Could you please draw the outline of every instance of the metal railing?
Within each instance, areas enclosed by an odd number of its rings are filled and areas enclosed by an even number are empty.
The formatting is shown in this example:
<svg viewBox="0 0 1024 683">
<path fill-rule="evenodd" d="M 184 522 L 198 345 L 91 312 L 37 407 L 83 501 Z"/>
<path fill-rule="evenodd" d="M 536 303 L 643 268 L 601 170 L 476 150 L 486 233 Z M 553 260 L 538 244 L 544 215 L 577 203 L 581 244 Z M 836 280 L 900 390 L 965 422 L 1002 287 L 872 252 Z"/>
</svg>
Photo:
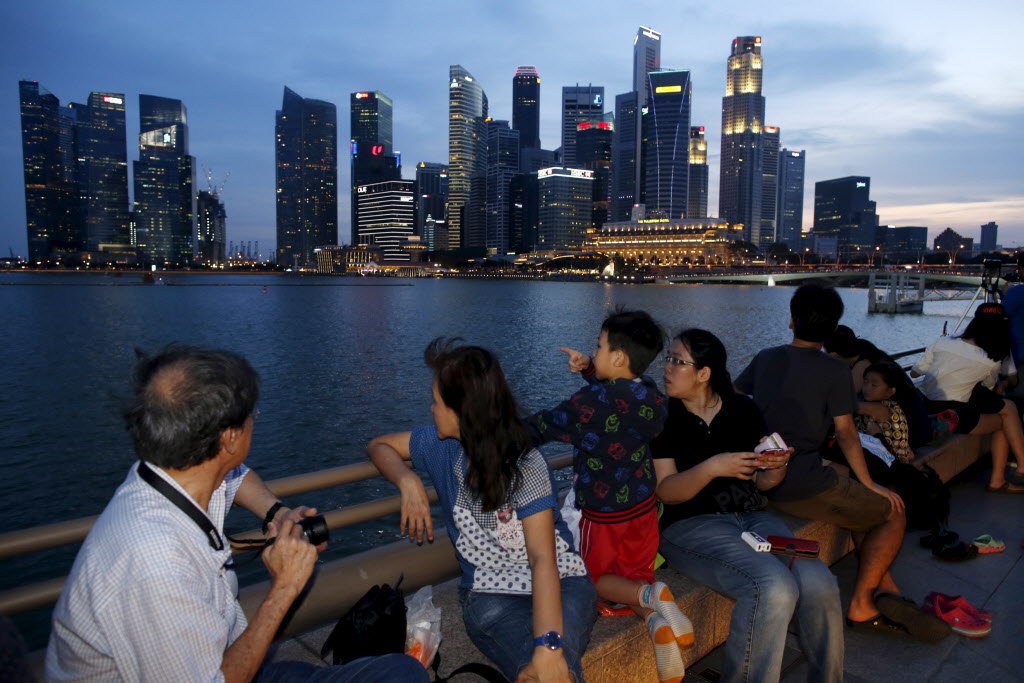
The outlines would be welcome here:
<svg viewBox="0 0 1024 683">
<path fill-rule="evenodd" d="M 400 572 L 405 572 L 403 587 L 411 590 L 457 576 L 459 568 L 447 533 L 443 529 L 435 532 L 435 543 L 420 547 L 406 542 L 396 542 L 319 565 L 316 574 L 304 593 L 297 601 L 277 637 L 290 637 L 335 619 L 374 584 L 394 582 Z M 98 516 L 91 516 L 68 521 L 0 534 L 0 560 L 80 542 L 85 538 Z M 282 478 L 266 482 L 271 492 L 282 498 L 366 480 L 380 476 L 373 463 L 365 462 Z M 0 592 L 0 614 L 11 615 L 55 604 L 68 577 L 64 576 Z M 400 511 L 400 497 L 396 495 L 356 504 L 324 513 L 329 529 L 337 529 L 380 518 Z M 252 616 L 269 590 L 270 582 L 264 581 L 241 588 L 239 598 L 247 617 Z M 558 470 L 571 464 L 571 452 L 561 452 L 547 458 L 550 468 Z M 263 537 L 257 528 L 233 536 L 240 539 Z M 437 502 L 437 492 L 432 487 L 427 489 L 430 502 Z"/>
</svg>

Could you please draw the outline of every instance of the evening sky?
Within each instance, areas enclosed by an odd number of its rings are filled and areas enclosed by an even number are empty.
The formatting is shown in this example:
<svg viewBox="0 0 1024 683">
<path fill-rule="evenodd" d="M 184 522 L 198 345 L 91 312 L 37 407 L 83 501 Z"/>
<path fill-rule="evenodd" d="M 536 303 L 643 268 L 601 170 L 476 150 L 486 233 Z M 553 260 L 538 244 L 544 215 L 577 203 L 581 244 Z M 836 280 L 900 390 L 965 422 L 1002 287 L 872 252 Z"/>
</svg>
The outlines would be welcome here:
<svg viewBox="0 0 1024 683">
<path fill-rule="evenodd" d="M 1024 246 L 1024 80 L 1019 47 L 1024 5 L 1007 0 L 973 3 L 867 0 L 857 3 L 811 2 L 585 2 L 523 0 L 515 2 L 237 2 L 37 1 L 4 3 L 0 9 L 0 251 L 27 251 L 17 80 L 37 80 L 62 102 L 86 102 L 90 90 L 126 93 L 129 167 L 137 157 L 138 94 L 180 98 L 188 107 L 191 153 L 196 156 L 200 190 L 208 185 L 201 167 L 211 169 L 215 185 L 224 184 L 229 240 L 259 240 L 264 255 L 273 247 L 275 231 L 274 117 L 286 85 L 303 96 L 335 102 L 339 119 L 339 240 L 349 236 L 349 93 L 377 89 L 394 99 L 394 138 L 407 178 L 413 178 L 418 161 L 447 162 L 448 66 L 458 62 L 486 88 L 492 118 L 511 120 L 511 80 L 518 64 L 536 65 L 541 78 L 541 140 L 546 149 L 560 146 L 560 87 L 577 83 L 603 85 L 610 109 L 615 95 L 631 90 L 632 42 L 639 24 L 662 32 L 662 68 L 691 69 L 693 85 L 692 125 L 706 125 L 710 163 L 709 213 L 717 214 L 721 102 L 731 41 L 738 35 L 762 35 L 767 124 L 781 127 L 782 146 L 807 152 L 804 227 L 812 224 L 814 182 L 849 175 L 870 175 L 882 225 L 928 225 L 930 238 L 948 226 L 977 240 L 980 224 L 993 220 L 1000 224 L 999 241 L 1006 246 Z"/>
</svg>

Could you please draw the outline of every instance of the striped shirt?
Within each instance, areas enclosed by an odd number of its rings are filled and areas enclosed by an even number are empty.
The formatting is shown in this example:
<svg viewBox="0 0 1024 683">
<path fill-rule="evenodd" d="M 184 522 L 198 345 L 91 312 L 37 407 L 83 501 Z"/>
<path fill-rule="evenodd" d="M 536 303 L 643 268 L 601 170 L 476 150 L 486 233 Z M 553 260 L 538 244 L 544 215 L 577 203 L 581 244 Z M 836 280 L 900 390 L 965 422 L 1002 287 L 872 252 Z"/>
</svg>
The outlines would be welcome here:
<svg viewBox="0 0 1024 683">
<path fill-rule="evenodd" d="M 222 568 L 230 558 L 230 545 L 220 552 L 212 549 L 199 525 L 138 476 L 136 463 L 96 523 L 81 548 L 53 614 L 52 631 L 46 657 L 46 681 L 223 681 L 220 668 L 226 649 L 243 631 L 248 624 L 237 600 L 238 583 L 233 571 Z M 209 500 L 208 517 L 222 534 L 225 516 L 248 469 L 243 465 L 231 471 Z M 158 467 L 151 469 L 186 496 L 185 491 Z"/>
</svg>

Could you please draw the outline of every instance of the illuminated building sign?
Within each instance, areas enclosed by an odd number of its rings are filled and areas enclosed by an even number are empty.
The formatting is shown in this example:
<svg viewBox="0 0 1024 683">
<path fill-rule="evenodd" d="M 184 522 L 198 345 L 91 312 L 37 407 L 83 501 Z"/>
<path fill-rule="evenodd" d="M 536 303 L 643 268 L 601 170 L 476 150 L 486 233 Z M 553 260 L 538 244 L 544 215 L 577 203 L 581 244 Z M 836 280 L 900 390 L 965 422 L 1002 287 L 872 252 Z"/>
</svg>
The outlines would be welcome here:
<svg viewBox="0 0 1024 683">
<path fill-rule="evenodd" d="M 599 106 L 603 104 L 603 96 L 600 94 L 596 94 L 595 96 L 594 94 L 593 104 Z"/>
<path fill-rule="evenodd" d="M 578 169 L 571 169 L 552 167 L 553 168 L 542 169 L 538 171 L 538 177 L 541 178 L 556 175 L 566 177 L 592 179 L 594 171 Z"/>
<path fill-rule="evenodd" d="M 358 144 L 356 140 L 351 140 L 350 143 L 350 152 L 353 156 L 357 155 L 358 149 Z"/>
<path fill-rule="evenodd" d="M 655 88 L 655 94 L 670 93 L 676 93 L 682 91 L 682 85 L 674 85 L 672 86 L 660 86 Z"/>
<path fill-rule="evenodd" d="M 598 129 L 603 130 L 612 130 L 612 124 L 609 122 L 598 122 L 597 125 Z"/>
<path fill-rule="evenodd" d="M 778 128 L 773 126 L 765 126 L 763 130 L 767 133 L 774 133 L 778 132 Z"/>
<path fill-rule="evenodd" d="M 103 102 L 112 104 L 121 105 L 123 104 L 123 99 L 118 97 L 107 96 L 103 96 L 102 99 Z"/>
<path fill-rule="evenodd" d="M 367 186 L 358 186 L 357 189 L 357 193 L 361 194 L 367 192 Z"/>
<path fill-rule="evenodd" d="M 703 126 L 702 126 L 700 128 L 699 126 L 699 131 L 702 135 L 705 131 L 705 127 Z"/>
<path fill-rule="evenodd" d="M 382 155 L 384 150 L 384 146 L 380 145 L 373 145 L 371 148 L 371 154 L 374 156 L 378 156 Z"/>
<path fill-rule="evenodd" d="M 643 36 L 650 38 L 654 40 L 660 40 L 660 34 L 649 29 L 645 29 L 641 32 Z"/>
<path fill-rule="evenodd" d="M 857 181 L 855 187 L 858 188 L 865 188 L 867 187 L 867 183 Z"/>
<path fill-rule="evenodd" d="M 163 143 L 168 145 L 172 144 L 172 137 L 170 133 L 166 131 L 163 135 Z"/>
<path fill-rule="evenodd" d="M 799 157 L 801 153 L 799 152 L 792 152 L 789 154 L 793 157 Z"/>
<path fill-rule="evenodd" d="M 370 95 L 372 94 L 363 92 L 364 93 L 355 93 L 354 95 L 355 99 L 361 99 L 370 97 Z"/>
<path fill-rule="evenodd" d="M 587 130 L 591 128 L 592 126 L 591 122 L 587 121 L 578 124 L 577 129 L 579 131 Z"/>
</svg>

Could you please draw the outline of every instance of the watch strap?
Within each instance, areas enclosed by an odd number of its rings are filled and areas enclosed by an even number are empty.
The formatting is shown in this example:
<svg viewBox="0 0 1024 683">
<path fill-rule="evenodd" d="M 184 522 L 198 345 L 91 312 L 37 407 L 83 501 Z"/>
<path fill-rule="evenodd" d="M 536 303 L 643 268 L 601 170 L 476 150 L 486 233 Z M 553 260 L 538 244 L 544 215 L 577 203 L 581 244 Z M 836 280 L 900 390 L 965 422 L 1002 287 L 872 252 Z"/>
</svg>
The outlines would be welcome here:
<svg viewBox="0 0 1024 683">
<path fill-rule="evenodd" d="M 276 501 L 269 509 L 265 515 L 261 527 L 263 534 L 268 532 L 269 523 L 273 521 L 274 517 L 278 511 L 283 505 L 281 501 Z"/>
</svg>

